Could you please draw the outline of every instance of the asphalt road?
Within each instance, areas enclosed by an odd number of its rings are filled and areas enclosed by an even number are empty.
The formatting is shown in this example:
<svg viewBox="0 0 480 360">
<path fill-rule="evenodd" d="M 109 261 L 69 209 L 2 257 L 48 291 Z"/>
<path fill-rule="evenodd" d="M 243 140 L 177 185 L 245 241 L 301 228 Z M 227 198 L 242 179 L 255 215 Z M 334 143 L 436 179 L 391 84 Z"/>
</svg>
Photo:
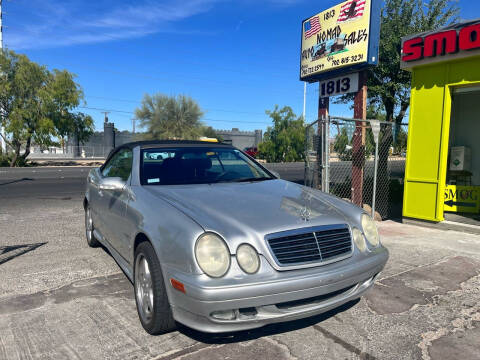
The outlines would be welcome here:
<svg viewBox="0 0 480 360">
<path fill-rule="evenodd" d="M 87 175 L 91 168 L 89 167 L 33 167 L 31 168 L 0 168 L 0 199 L 9 199 L 28 198 L 32 197 L 39 198 L 59 198 L 76 197 L 81 196 L 85 188 L 85 182 Z M 304 167 L 303 163 L 294 163 L 290 164 L 273 166 L 272 169 L 279 172 L 283 179 L 303 183 Z"/>
<path fill-rule="evenodd" d="M 61 197 L 65 197 L 80 196 L 84 190 L 86 177 L 90 168 L 82 167 L 64 167 L 60 168 L 52 167 L 40 167 L 36 168 L 18 168 L 12 169 L 4 168 L 0 168 L 0 199 L 10 199 L 29 198 L 33 197 L 38 198 L 52 197 L 56 198 Z"/>
</svg>

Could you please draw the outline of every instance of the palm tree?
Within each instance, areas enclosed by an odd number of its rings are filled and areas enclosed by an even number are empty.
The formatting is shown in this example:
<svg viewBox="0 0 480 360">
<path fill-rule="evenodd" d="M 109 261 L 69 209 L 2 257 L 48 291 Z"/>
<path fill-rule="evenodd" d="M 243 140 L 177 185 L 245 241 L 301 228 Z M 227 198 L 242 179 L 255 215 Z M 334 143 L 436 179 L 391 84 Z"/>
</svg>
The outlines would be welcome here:
<svg viewBox="0 0 480 360">
<path fill-rule="evenodd" d="M 203 113 L 196 101 L 190 97 L 185 95 L 171 96 L 160 94 L 151 95 L 145 94 L 142 103 L 141 107 L 135 110 L 136 118 L 140 120 L 140 125 L 146 129 L 146 133 L 142 136 L 146 139 L 197 139 L 201 136 L 204 126 L 200 120 L 203 115 Z"/>
</svg>

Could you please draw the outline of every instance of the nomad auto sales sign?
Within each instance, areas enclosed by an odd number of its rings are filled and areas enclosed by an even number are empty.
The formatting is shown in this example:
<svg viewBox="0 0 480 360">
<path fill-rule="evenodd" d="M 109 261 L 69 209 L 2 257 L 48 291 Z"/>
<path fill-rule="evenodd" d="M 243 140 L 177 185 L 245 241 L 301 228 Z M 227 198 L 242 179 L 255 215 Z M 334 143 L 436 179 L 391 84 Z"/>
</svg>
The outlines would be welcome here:
<svg viewBox="0 0 480 360">
<path fill-rule="evenodd" d="M 341 3 L 302 22 L 300 80 L 312 82 L 360 70 L 369 66 L 377 64 L 378 60 L 378 47 L 380 24 L 380 17 L 379 12 L 381 0 L 349 0 Z"/>
<path fill-rule="evenodd" d="M 403 39 L 402 44 L 402 57 L 401 68 L 408 69 L 420 65 L 472 56 L 476 55 L 480 55 L 480 20 L 475 20 L 454 25 L 440 30 L 414 35 Z"/>
</svg>

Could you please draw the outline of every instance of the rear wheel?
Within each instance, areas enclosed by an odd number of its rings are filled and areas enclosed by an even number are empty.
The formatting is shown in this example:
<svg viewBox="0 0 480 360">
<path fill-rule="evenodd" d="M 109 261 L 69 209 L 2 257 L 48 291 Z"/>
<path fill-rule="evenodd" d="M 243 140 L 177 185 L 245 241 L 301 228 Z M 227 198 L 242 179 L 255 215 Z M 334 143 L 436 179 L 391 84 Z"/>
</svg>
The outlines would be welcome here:
<svg viewBox="0 0 480 360">
<path fill-rule="evenodd" d="M 97 247 L 100 245 L 97 239 L 95 238 L 94 233 L 94 226 L 91 214 L 91 210 L 89 205 L 87 204 L 86 208 L 85 209 L 85 222 L 86 236 L 87 242 L 90 247 Z"/>
<path fill-rule="evenodd" d="M 143 328 L 150 334 L 154 335 L 168 332 L 174 330 L 176 326 L 168 300 L 160 264 L 152 245 L 148 242 L 143 242 L 137 248 L 135 252 L 134 283 L 137 311 Z"/>
</svg>

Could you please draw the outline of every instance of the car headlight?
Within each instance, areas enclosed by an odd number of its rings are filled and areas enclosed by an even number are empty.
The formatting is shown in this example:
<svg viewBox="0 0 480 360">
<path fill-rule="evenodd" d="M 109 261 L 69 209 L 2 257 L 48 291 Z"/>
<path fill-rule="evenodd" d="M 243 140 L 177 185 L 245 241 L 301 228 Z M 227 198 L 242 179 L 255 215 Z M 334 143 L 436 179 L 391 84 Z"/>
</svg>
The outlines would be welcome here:
<svg viewBox="0 0 480 360">
<path fill-rule="evenodd" d="M 361 252 L 365 252 L 366 250 L 366 243 L 365 238 L 362 233 L 358 228 L 354 228 L 353 231 L 353 238 L 354 242 L 357 247 Z"/>
<path fill-rule="evenodd" d="M 195 247 L 195 254 L 197 262 L 200 267 L 208 276 L 215 277 L 221 277 L 225 275 L 230 266 L 230 254 L 227 246 L 222 238 L 215 234 L 211 233 L 207 233 L 200 236 L 197 241 Z"/>
<path fill-rule="evenodd" d="M 378 246 L 380 241 L 378 231 L 376 225 L 374 221 L 369 215 L 365 214 L 363 214 L 361 220 L 363 231 L 366 237 L 368 242 L 374 247 Z"/>
<path fill-rule="evenodd" d="M 245 244 L 241 244 L 237 249 L 236 255 L 238 264 L 245 273 L 252 274 L 258 271 L 260 264 L 260 260 L 257 252 L 251 245 Z"/>
</svg>

